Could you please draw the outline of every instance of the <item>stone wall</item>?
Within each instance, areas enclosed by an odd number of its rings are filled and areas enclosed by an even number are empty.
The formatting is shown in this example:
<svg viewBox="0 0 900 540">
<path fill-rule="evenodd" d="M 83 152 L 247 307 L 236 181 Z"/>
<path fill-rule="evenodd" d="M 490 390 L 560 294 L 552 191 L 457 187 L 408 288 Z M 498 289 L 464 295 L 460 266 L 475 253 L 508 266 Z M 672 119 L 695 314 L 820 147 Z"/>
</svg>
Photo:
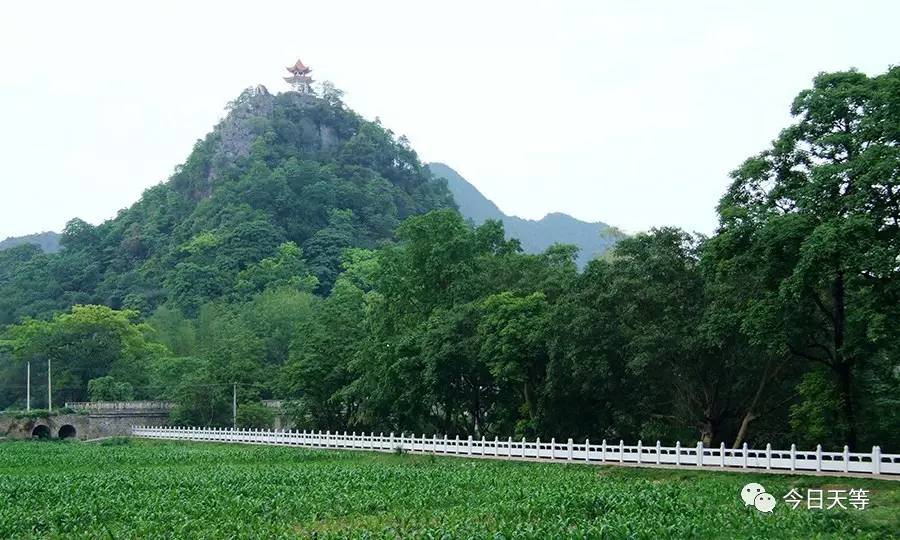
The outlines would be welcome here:
<svg viewBox="0 0 900 540">
<path fill-rule="evenodd" d="M 12 439 L 31 439 L 40 426 L 45 426 L 49 432 L 50 438 L 61 438 L 60 430 L 71 433 L 71 427 L 75 430 L 74 437 L 81 440 L 85 440 L 103 437 L 130 435 L 132 425 L 145 425 L 150 426 L 169 425 L 169 416 L 167 412 L 138 412 L 132 413 L 120 411 L 107 413 L 73 414 L 62 414 L 52 415 L 45 418 L 17 418 L 12 415 L 0 415 L 0 434 Z"/>
</svg>

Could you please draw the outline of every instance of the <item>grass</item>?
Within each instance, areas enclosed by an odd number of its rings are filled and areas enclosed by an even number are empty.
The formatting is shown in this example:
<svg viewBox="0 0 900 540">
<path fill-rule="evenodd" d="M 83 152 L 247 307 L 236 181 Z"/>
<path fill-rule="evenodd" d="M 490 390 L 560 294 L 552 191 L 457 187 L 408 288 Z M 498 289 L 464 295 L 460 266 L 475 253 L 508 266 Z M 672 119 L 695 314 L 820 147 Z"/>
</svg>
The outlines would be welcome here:
<svg viewBox="0 0 900 540">
<path fill-rule="evenodd" d="M 34 442 L 0 442 L 0 538 L 349 538 L 743 538 L 888 538 L 900 530 L 900 482 L 830 478 L 509 462 L 425 456 L 301 450 L 296 448 L 119 440 L 105 444 Z M 781 501 L 771 515 L 744 506 L 739 497 L 741 486 L 752 481 L 761 483 L 779 500 L 791 487 L 835 489 L 869 488 L 871 507 L 865 510 L 793 510 Z"/>
</svg>

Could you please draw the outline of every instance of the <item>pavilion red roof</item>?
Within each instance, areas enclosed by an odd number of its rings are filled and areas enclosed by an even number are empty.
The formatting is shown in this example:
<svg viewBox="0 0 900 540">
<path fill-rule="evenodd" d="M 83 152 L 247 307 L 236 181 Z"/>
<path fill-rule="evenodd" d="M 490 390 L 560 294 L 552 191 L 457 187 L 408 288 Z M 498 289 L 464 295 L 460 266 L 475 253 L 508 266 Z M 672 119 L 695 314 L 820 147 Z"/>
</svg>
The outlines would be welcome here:
<svg viewBox="0 0 900 540">
<path fill-rule="evenodd" d="M 298 59 L 294 66 L 289 67 L 285 68 L 290 72 L 296 75 L 301 75 L 309 73 L 312 69 L 304 65 L 300 59 Z"/>
</svg>

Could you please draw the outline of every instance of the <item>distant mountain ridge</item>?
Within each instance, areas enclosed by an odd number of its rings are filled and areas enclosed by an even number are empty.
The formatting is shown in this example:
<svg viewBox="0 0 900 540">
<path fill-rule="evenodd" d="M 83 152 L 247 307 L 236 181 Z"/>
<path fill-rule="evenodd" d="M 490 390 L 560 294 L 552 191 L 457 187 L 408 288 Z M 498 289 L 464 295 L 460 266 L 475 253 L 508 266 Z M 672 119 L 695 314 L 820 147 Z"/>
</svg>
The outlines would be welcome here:
<svg viewBox="0 0 900 540">
<path fill-rule="evenodd" d="M 44 253 L 54 253 L 60 250 L 60 234 L 52 231 L 47 231 L 40 233 L 32 234 L 19 237 L 10 237 L 0 241 L 0 250 L 3 250 L 25 244 L 32 244 L 38 246 Z"/>
<path fill-rule="evenodd" d="M 563 213 L 556 212 L 548 214 L 540 220 L 530 220 L 505 214 L 473 185 L 450 167 L 442 163 L 429 163 L 428 166 L 434 176 L 445 179 L 462 215 L 477 225 L 489 219 L 499 220 L 503 223 L 507 238 L 519 238 L 525 253 L 540 253 L 555 243 L 573 244 L 579 247 L 578 265 L 581 269 L 591 260 L 603 254 L 625 235 L 618 229 L 602 222 L 585 222 Z"/>
</svg>

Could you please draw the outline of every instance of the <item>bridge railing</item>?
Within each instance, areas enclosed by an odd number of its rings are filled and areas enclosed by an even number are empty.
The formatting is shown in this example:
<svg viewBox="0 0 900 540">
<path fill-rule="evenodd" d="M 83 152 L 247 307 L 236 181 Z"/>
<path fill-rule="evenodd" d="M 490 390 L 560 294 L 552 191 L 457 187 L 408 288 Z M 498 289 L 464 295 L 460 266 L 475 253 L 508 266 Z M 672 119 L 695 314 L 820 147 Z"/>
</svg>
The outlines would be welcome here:
<svg viewBox="0 0 900 540">
<path fill-rule="evenodd" d="M 175 403 L 167 401 L 153 401 L 145 400 L 143 401 L 120 401 L 98 402 L 66 402 L 65 407 L 75 410 L 96 411 L 151 410 L 157 411 L 161 410 L 168 411 L 174 409 Z"/>
<path fill-rule="evenodd" d="M 877 446 L 869 453 L 850 452 L 846 446 L 842 452 L 823 452 L 820 445 L 814 451 L 799 451 L 793 444 L 790 450 L 774 450 L 769 444 L 764 450 L 748 448 L 746 444 L 741 449 L 727 449 L 723 444 L 718 447 L 705 447 L 699 442 L 694 446 L 682 446 L 679 442 L 673 447 L 663 446 L 657 441 L 655 445 L 646 445 L 640 440 L 637 445 L 625 445 L 623 441 L 611 444 L 604 440 L 598 445 L 587 440 L 579 444 L 570 439 L 563 442 L 534 440 L 493 439 L 493 440 L 439 436 L 351 433 L 313 432 L 289 430 L 273 430 L 144 426 L 136 426 L 132 428 L 132 435 L 141 438 L 293 446 L 323 449 L 363 450 L 389 452 L 401 450 L 406 452 L 516 460 L 537 460 L 618 464 L 666 465 L 687 468 L 733 468 L 772 471 L 811 471 L 829 473 L 865 473 L 877 475 L 900 475 L 900 454 L 883 454 Z"/>
</svg>

